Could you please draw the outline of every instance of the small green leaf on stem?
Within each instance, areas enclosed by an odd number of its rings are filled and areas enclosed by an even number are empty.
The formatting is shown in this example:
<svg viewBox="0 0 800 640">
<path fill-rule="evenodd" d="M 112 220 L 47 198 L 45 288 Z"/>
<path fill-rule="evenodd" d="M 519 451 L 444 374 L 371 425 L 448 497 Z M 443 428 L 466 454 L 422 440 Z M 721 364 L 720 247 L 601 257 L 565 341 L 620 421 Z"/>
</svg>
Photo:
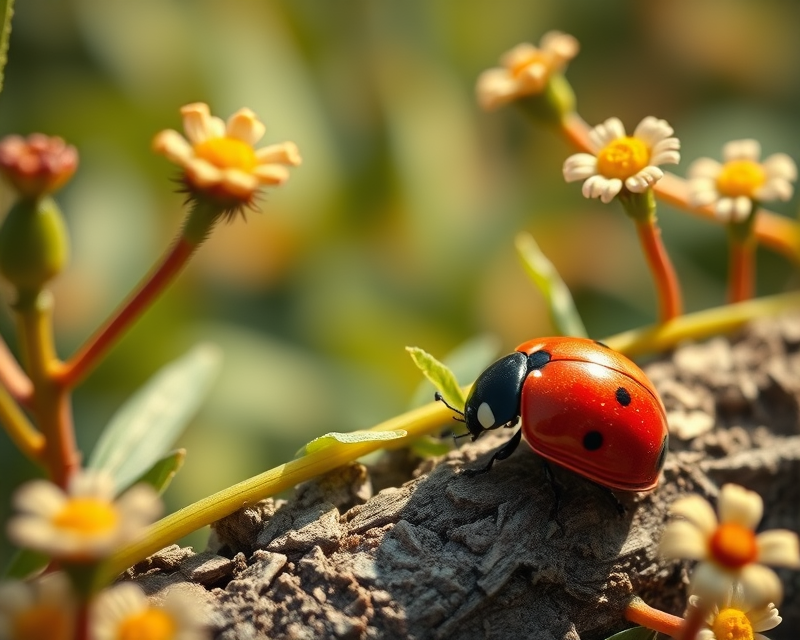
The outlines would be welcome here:
<svg viewBox="0 0 800 640">
<path fill-rule="evenodd" d="M 607 640 L 656 640 L 659 634 L 655 631 L 644 627 L 635 627 L 628 629 L 610 636 Z"/>
<path fill-rule="evenodd" d="M 181 448 L 173 451 L 158 461 L 146 472 L 130 485 L 142 483 L 150 485 L 161 495 L 167 488 L 178 471 L 182 468 L 186 455 L 186 449 Z"/>
<path fill-rule="evenodd" d="M 521 233 L 516 236 L 515 244 L 517 252 L 528 275 L 543 295 L 547 304 L 551 319 L 557 331 L 561 335 L 573 337 L 587 337 L 586 329 L 575 306 L 574 301 L 568 288 L 550 261 L 542 252 L 532 236 L 527 233 Z"/>
<path fill-rule="evenodd" d="M 407 431 L 402 429 L 385 431 L 374 431 L 362 430 L 342 433 L 338 432 L 330 432 L 311 441 L 298 451 L 296 457 L 318 452 L 335 443 L 348 444 L 352 444 L 376 441 L 387 441 L 402 438 L 407 435 Z"/>
<path fill-rule="evenodd" d="M 3 579 L 12 579 L 23 580 L 28 579 L 36 575 L 44 569 L 51 560 L 48 556 L 40 552 L 27 549 L 23 549 L 16 552 L 4 570 L 3 575 Z"/>
<path fill-rule="evenodd" d="M 0 0 L 0 90 L 2 90 L 5 76 L 4 71 L 7 61 L 7 57 L 11 27 L 11 22 L 14 11 L 14 0 Z"/>
<path fill-rule="evenodd" d="M 462 390 L 453 372 L 445 365 L 421 348 L 415 347 L 405 347 L 413 361 L 423 374 L 439 391 L 448 404 L 458 409 L 463 409 L 466 399 Z"/>
<path fill-rule="evenodd" d="M 88 461 L 88 468 L 108 471 L 114 478 L 118 489 L 126 488 L 149 470 L 168 453 L 204 399 L 219 370 L 222 355 L 215 345 L 201 344 L 179 359 L 164 367 L 127 401 L 118 411 L 104 430 Z"/>
</svg>

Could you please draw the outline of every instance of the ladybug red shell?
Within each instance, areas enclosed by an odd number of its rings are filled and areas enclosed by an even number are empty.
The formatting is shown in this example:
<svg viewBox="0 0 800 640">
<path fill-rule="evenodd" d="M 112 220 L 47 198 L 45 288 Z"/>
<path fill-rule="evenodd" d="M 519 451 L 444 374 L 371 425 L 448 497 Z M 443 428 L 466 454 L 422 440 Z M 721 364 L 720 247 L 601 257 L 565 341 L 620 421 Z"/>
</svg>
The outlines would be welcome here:
<svg viewBox="0 0 800 640">
<path fill-rule="evenodd" d="M 555 337 L 531 340 L 520 345 L 515 352 L 497 361 L 484 371 L 474 385 L 466 401 L 464 420 L 474 440 L 485 431 L 501 427 L 513 427 L 521 420 L 521 429 L 491 458 L 486 470 L 497 460 L 509 457 L 523 436 L 535 452 L 551 461 L 608 488 L 629 491 L 646 491 L 655 488 L 665 458 L 668 444 L 668 429 L 664 407 L 654 387 L 641 369 L 626 357 L 598 342 L 587 339 Z"/>
</svg>

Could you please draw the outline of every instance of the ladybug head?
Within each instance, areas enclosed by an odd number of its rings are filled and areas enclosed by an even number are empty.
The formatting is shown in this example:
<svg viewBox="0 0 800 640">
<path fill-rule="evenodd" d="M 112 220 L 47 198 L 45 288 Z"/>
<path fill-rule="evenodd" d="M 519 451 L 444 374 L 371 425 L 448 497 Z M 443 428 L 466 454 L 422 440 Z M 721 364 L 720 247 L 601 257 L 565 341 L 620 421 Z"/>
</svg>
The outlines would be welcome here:
<svg viewBox="0 0 800 640">
<path fill-rule="evenodd" d="M 522 388 L 525 379 L 529 372 L 528 356 L 520 352 L 515 352 L 502 358 L 491 365 L 479 376 L 472 388 L 466 402 L 464 414 L 464 421 L 474 441 L 485 431 L 507 426 L 512 426 L 519 420 Z"/>
</svg>

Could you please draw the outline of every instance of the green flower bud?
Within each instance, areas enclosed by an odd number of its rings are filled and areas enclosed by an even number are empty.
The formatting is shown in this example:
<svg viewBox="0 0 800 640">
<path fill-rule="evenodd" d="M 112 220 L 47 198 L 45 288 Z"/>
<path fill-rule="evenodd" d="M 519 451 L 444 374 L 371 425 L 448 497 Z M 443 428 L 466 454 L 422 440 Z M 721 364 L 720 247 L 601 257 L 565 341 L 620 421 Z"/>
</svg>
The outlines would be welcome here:
<svg viewBox="0 0 800 640">
<path fill-rule="evenodd" d="M 21 292 L 36 292 L 61 271 L 67 262 L 69 250 L 67 229 L 61 212 L 55 201 L 49 196 L 35 199 L 23 199 L 14 204 L 0 227 L 0 273 Z"/>
</svg>

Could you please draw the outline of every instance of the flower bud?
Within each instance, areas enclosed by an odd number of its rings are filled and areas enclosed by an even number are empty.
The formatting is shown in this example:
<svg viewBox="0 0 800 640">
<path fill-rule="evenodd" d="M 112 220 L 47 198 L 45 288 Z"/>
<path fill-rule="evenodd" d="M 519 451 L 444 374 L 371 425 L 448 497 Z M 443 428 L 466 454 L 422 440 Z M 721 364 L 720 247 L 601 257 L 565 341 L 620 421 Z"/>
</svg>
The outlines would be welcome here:
<svg viewBox="0 0 800 640">
<path fill-rule="evenodd" d="M 10 135 L 0 140 L 0 171 L 4 174 L 23 197 L 34 198 L 57 191 L 73 176 L 78 164 L 78 155 L 75 147 L 66 144 L 62 138 L 35 133 L 26 139 L 18 135 Z"/>
<path fill-rule="evenodd" d="M 67 263 L 69 250 L 67 230 L 59 207 L 52 198 L 47 196 L 39 198 L 19 200 L 10 210 L 0 229 L 0 273 L 20 291 L 35 292 L 41 289 L 43 285 L 58 274 Z"/>
</svg>

